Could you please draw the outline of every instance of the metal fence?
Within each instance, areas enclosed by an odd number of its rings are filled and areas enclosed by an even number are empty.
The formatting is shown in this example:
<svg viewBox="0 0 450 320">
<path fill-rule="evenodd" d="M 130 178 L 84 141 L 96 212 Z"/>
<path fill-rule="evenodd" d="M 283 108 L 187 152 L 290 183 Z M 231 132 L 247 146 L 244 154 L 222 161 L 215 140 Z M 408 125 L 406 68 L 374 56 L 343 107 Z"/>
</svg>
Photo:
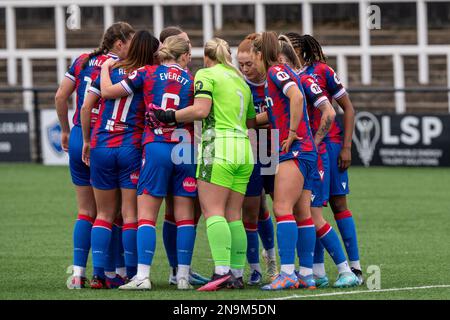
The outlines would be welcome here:
<svg viewBox="0 0 450 320">
<path fill-rule="evenodd" d="M 348 57 L 357 56 L 361 58 L 361 79 L 362 85 L 370 85 L 372 81 L 372 70 L 371 57 L 378 56 L 389 56 L 393 58 L 394 89 L 395 101 L 395 112 L 400 114 L 406 111 L 405 86 L 404 57 L 411 56 L 418 56 L 418 80 L 421 85 L 429 83 L 429 68 L 428 57 L 432 55 L 442 55 L 446 56 L 447 87 L 450 87 L 450 45 L 429 45 L 428 38 L 427 4 L 433 2 L 448 2 L 448 0 L 378 0 L 374 3 L 415 3 L 417 15 L 417 45 L 371 45 L 370 40 L 370 30 L 367 26 L 368 12 L 371 1 L 365 0 L 214 0 L 192 0 L 187 2 L 183 0 L 132 0 L 124 2 L 119 0 L 24 0 L 20 1 L 4 0 L 0 2 L 0 8 L 5 8 L 6 24 L 6 49 L 0 49 L 0 59 L 6 59 L 8 84 L 13 86 L 17 85 L 17 59 L 21 60 L 22 66 L 22 86 L 28 88 L 34 87 L 33 80 L 32 59 L 42 59 L 49 58 L 57 60 L 57 78 L 61 81 L 67 66 L 67 59 L 76 57 L 79 53 L 91 50 L 87 48 L 71 49 L 66 48 L 66 7 L 74 4 L 84 7 L 103 7 L 103 24 L 105 28 L 114 21 L 114 6 L 149 6 L 153 8 L 153 32 L 158 35 L 164 26 L 164 16 L 163 7 L 170 6 L 197 5 L 202 7 L 202 16 L 198 18 L 202 28 L 204 42 L 214 36 L 214 30 L 221 29 L 223 24 L 222 9 L 224 5 L 253 5 L 255 9 L 255 31 L 260 32 L 266 29 L 266 4 L 298 4 L 302 9 L 302 13 L 299 19 L 303 33 L 314 34 L 313 21 L 313 4 L 340 3 L 351 3 L 358 4 L 359 34 L 359 45 L 341 46 L 327 46 L 323 48 L 328 55 L 336 57 L 337 70 L 343 83 L 347 83 L 348 73 L 347 61 Z M 55 9 L 55 37 L 56 47 L 47 49 L 18 49 L 16 45 L 16 23 L 15 8 L 36 8 L 38 7 L 49 7 Z M 25 110 L 32 110 L 32 105 L 31 99 L 25 97 L 29 92 L 24 92 L 24 98 Z M 201 47 L 193 48 L 193 57 L 201 57 L 203 52 Z M 448 97 L 450 113 L 450 92 Z"/>
</svg>

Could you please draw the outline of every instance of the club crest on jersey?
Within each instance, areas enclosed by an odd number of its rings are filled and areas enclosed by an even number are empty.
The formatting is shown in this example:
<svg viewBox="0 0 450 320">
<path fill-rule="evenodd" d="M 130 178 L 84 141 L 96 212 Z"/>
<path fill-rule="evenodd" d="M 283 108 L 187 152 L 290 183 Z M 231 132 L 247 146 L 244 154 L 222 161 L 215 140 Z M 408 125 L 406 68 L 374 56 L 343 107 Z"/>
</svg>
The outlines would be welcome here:
<svg viewBox="0 0 450 320">
<path fill-rule="evenodd" d="M 334 73 L 334 80 L 337 84 L 341 84 L 341 82 L 336 73 Z"/>
<path fill-rule="evenodd" d="M 61 127 L 58 122 L 54 122 L 54 123 L 48 126 L 47 129 L 47 139 L 50 145 L 52 150 L 58 155 L 62 155 L 64 153 L 62 149 L 61 140 L 61 135 L 62 131 Z"/>
<path fill-rule="evenodd" d="M 197 188 L 197 184 L 196 179 L 195 179 L 191 177 L 186 177 L 188 178 L 185 178 L 182 184 L 183 185 L 183 189 L 187 192 L 191 193 L 195 192 Z"/>
<path fill-rule="evenodd" d="M 320 87 L 315 83 L 313 83 L 310 87 L 312 92 L 317 95 L 318 94 L 322 93 L 322 91 Z"/>
<path fill-rule="evenodd" d="M 279 81 L 285 81 L 289 79 L 289 75 L 286 72 L 282 71 L 278 71 L 280 72 L 277 72 L 276 76 Z"/>
<path fill-rule="evenodd" d="M 130 74 L 128 78 L 131 80 L 134 80 L 132 79 L 136 78 L 137 74 L 137 70 L 134 71 Z"/>
<path fill-rule="evenodd" d="M 323 180 L 324 175 L 324 171 L 323 170 L 319 170 L 320 179 Z"/>
<path fill-rule="evenodd" d="M 196 91 L 200 91 L 203 87 L 203 85 L 202 81 L 197 81 L 195 84 L 195 89 Z"/>
<path fill-rule="evenodd" d="M 140 171 L 138 170 L 130 174 L 130 178 L 131 182 L 135 185 L 137 185 L 139 179 L 140 173 Z"/>
</svg>

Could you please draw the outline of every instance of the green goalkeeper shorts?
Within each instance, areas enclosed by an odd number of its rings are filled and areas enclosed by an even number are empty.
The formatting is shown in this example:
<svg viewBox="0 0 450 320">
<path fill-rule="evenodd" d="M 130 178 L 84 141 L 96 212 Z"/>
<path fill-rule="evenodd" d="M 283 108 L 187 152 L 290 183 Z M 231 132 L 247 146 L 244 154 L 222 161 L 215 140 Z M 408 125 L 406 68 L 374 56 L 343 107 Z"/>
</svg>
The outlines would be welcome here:
<svg viewBox="0 0 450 320">
<path fill-rule="evenodd" d="M 253 155 L 250 143 L 248 138 L 232 137 L 224 137 L 222 138 L 216 138 L 206 142 L 203 141 L 200 149 L 197 170 L 197 179 L 217 185 L 225 187 L 231 190 L 245 195 L 250 176 L 253 170 Z"/>
</svg>

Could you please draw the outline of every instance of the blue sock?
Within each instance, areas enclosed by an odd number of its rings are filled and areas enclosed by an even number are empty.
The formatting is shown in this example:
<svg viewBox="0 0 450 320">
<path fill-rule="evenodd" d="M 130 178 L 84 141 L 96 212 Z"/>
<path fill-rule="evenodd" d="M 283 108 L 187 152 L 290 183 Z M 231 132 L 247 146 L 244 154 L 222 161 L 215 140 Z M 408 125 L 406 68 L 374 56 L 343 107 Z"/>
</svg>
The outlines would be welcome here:
<svg viewBox="0 0 450 320">
<path fill-rule="evenodd" d="M 124 257 L 127 273 L 127 277 L 130 279 L 136 275 L 137 269 L 137 260 L 138 256 L 137 251 L 137 227 L 138 227 L 137 223 L 130 223 L 128 224 L 124 224 L 122 232 L 122 241 L 124 249 Z"/>
<path fill-rule="evenodd" d="M 347 254 L 350 261 L 359 261 L 359 254 L 356 230 L 353 217 L 350 210 L 345 210 L 345 211 L 338 213 L 334 215 L 337 225 L 344 243 Z"/>
<path fill-rule="evenodd" d="M 177 222 L 177 236 L 176 240 L 177 246 L 177 261 L 179 265 L 190 266 L 192 261 L 193 250 L 195 242 L 196 232 L 194 224 L 194 220 L 184 220 Z"/>
<path fill-rule="evenodd" d="M 258 264 L 259 262 L 259 245 L 258 230 L 257 232 L 258 224 L 244 223 L 245 230 L 247 237 L 247 260 L 249 264 Z"/>
<path fill-rule="evenodd" d="M 295 250 L 298 237 L 298 234 L 294 216 L 292 215 L 285 215 L 287 216 L 277 217 L 277 236 L 278 250 L 280 258 L 280 265 L 295 265 Z"/>
<path fill-rule="evenodd" d="M 316 237 L 314 255 L 314 264 L 320 264 L 324 263 L 324 247 L 318 237 Z"/>
<path fill-rule="evenodd" d="M 340 240 L 337 234 L 333 228 L 327 223 L 321 228 L 317 232 L 317 237 L 320 238 L 320 241 L 332 258 L 335 264 L 337 265 L 341 263 L 346 261 L 346 259 L 343 248 L 342 248 Z"/>
<path fill-rule="evenodd" d="M 167 257 L 171 268 L 176 268 L 178 264 L 177 257 L 177 227 L 175 222 L 170 219 L 166 218 L 163 224 L 162 237 L 163 235 L 163 241 Z"/>
<path fill-rule="evenodd" d="M 74 226 L 73 237 L 73 242 L 74 252 L 73 257 L 74 265 L 86 268 L 89 252 L 91 245 L 91 231 L 94 219 L 86 215 L 79 214 Z"/>
<path fill-rule="evenodd" d="M 108 222 L 102 220 L 96 219 L 91 232 L 92 261 L 94 269 L 94 275 L 101 276 L 105 277 L 103 272 L 105 267 L 106 260 L 110 246 L 111 239 L 112 233 L 112 224 Z M 113 267 L 114 272 L 116 267 Z"/>
<path fill-rule="evenodd" d="M 297 252 L 299 259 L 299 266 L 305 268 L 312 269 L 316 239 L 316 234 L 314 224 L 312 218 L 309 218 L 304 220 L 297 223 L 298 229 L 298 233 Z"/>
<path fill-rule="evenodd" d="M 114 235 L 112 230 L 111 232 L 111 237 L 109 243 L 108 249 L 106 254 L 104 257 L 104 264 L 103 264 L 105 273 L 106 272 L 110 272 L 115 274 L 116 272 L 116 267 L 115 256 L 117 252 L 116 251 L 116 243 L 114 243 Z"/>
<path fill-rule="evenodd" d="M 148 220 L 143 219 L 138 221 L 137 242 L 138 264 L 151 265 L 155 251 L 156 245 L 156 237 L 155 222 Z"/>
<path fill-rule="evenodd" d="M 104 268 L 102 267 L 95 267 L 94 265 L 93 270 L 93 276 L 96 276 L 104 279 L 105 277 Z"/>
<path fill-rule="evenodd" d="M 269 212 L 267 211 L 266 211 L 263 219 L 258 221 L 258 232 L 262 242 L 264 249 L 269 250 L 269 249 L 273 249 L 275 245 L 274 232 L 274 228 L 272 220 Z"/>
<path fill-rule="evenodd" d="M 122 227 L 114 223 L 112 229 L 112 237 L 113 249 L 115 264 L 115 268 L 121 268 L 125 267 L 124 254 L 124 250 L 122 242 Z"/>
</svg>

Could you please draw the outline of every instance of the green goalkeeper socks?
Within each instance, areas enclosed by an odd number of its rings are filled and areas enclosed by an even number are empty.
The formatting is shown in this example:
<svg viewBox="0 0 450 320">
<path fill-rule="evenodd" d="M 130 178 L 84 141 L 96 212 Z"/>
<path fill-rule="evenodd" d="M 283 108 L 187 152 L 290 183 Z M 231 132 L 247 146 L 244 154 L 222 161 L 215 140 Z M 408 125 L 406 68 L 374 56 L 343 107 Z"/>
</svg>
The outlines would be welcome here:
<svg viewBox="0 0 450 320">
<path fill-rule="evenodd" d="M 220 216 L 210 216 L 206 221 L 207 235 L 211 251 L 212 257 L 214 261 L 215 266 L 230 266 L 230 262 L 231 250 L 232 239 L 229 226 L 225 218 Z"/>
<path fill-rule="evenodd" d="M 228 223 L 229 229 L 231 233 L 231 265 L 230 263 L 231 269 L 244 269 L 246 260 L 247 242 L 247 237 L 244 226 L 242 220 L 239 220 Z"/>
</svg>

